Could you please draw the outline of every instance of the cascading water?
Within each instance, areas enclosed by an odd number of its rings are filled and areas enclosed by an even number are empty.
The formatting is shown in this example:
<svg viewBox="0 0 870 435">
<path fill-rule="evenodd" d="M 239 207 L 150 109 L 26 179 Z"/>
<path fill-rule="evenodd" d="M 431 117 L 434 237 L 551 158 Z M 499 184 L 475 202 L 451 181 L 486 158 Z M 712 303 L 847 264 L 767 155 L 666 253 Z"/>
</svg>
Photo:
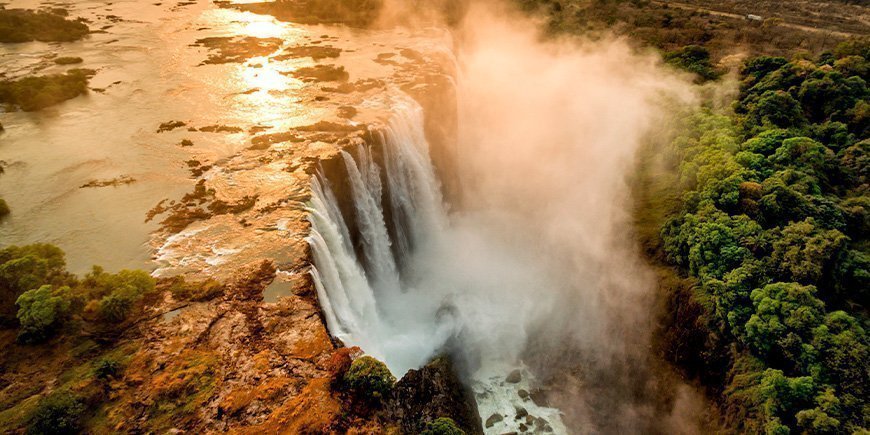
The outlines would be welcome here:
<svg viewBox="0 0 870 435">
<path fill-rule="evenodd" d="M 500 297 L 504 289 L 519 287 L 532 288 L 547 281 L 531 277 L 543 275 L 509 254 L 516 247 L 486 238 L 487 219 L 457 213 L 448 217 L 424 133 L 422 107 L 405 95 L 394 97 L 394 116 L 380 134 L 385 171 L 386 189 L 382 186 L 381 170 L 367 147 L 359 147 L 356 158 L 344 150 L 341 155 L 347 172 L 354 213 L 352 217 L 359 235 L 361 256 L 357 255 L 350 233 L 328 179 L 322 176 L 312 179 L 312 198 L 309 209 L 312 229 L 308 240 L 313 250 L 315 266 L 311 271 L 329 331 L 346 344 L 359 346 L 366 352 L 384 361 L 397 376 L 424 365 L 449 344 L 466 358 L 475 361 L 472 385 L 483 420 L 496 413 L 504 418 L 485 429 L 498 434 L 518 430 L 522 424 L 532 430 L 551 429 L 557 433 L 566 432 L 558 410 L 537 405 L 519 390 L 530 391 L 532 376 L 521 364 L 519 352 L 526 337 L 524 319 L 529 304 Z M 516 319 L 496 314 L 507 309 L 515 311 Z M 388 228 L 384 208 L 389 206 L 392 228 Z M 520 376 L 507 380 L 508 373 L 519 370 Z"/>
</svg>

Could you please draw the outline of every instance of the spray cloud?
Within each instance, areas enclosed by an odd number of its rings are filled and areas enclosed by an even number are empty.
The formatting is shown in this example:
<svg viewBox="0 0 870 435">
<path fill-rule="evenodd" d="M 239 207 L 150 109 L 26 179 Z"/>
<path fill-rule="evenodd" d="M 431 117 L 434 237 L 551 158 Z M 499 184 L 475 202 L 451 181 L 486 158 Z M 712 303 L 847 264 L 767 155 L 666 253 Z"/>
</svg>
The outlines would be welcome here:
<svg viewBox="0 0 870 435">
<path fill-rule="evenodd" d="M 450 351 L 469 372 L 484 420 L 491 413 L 508 414 L 521 404 L 515 390 L 535 380 L 560 379 L 565 386 L 550 396 L 570 427 L 581 426 L 595 432 L 691 430 L 690 389 L 679 387 L 678 409 L 653 397 L 662 388 L 649 363 L 654 280 L 637 253 L 630 234 L 628 181 L 640 144 L 666 119 L 667 102 L 692 100 L 688 82 L 661 67 L 655 57 L 636 54 L 624 41 L 543 41 L 534 23 L 492 3 L 471 5 L 457 31 L 459 141 L 456 159 L 462 199 L 448 215 L 430 162 L 418 106 L 397 95 L 398 118 L 392 122 L 384 139 L 385 169 L 375 165 L 366 149 L 344 157 L 353 193 L 356 220 L 364 247 L 362 256 L 355 255 L 328 186 L 314 198 L 312 243 L 316 257 L 319 296 L 335 308 L 325 308 L 332 333 L 387 361 L 397 375 L 423 364 L 436 353 Z M 557 433 L 566 430 L 555 409 L 537 405 L 529 411 L 546 417 Z M 517 366 L 523 368 L 523 383 L 505 387 L 504 374 Z M 390 231 L 383 215 L 389 207 L 396 228 Z M 492 429 L 498 431 L 515 429 L 507 420 Z M 387 187 L 380 184 L 379 170 L 386 170 Z M 384 254 L 392 247 L 397 259 Z"/>
</svg>

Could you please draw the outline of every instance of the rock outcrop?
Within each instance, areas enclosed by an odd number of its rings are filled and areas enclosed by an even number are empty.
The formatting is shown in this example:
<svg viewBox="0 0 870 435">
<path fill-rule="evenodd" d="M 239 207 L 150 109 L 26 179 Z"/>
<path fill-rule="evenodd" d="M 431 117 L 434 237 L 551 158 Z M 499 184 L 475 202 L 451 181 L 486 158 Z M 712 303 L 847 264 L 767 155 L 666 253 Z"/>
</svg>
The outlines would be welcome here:
<svg viewBox="0 0 870 435">
<path fill-rule="evenodd" d="M 413 434 L 420 433 L 427 423 L 441 417 L 450 417 L 468 434 L 482 433 L 481 421 L 472 391 L 461 382 L 449 358 L 440 357 L 418 370 L 410 370 L 396 385 L 388 407 L 388 417 L 398 423 L 404 433 Z"/>
</svg>

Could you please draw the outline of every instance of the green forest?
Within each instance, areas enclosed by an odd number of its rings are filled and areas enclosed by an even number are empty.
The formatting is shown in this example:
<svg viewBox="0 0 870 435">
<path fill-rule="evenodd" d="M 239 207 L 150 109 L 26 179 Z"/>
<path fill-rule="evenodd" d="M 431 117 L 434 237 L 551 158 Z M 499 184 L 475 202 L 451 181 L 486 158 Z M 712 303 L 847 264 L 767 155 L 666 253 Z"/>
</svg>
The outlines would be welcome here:
<svg viewBox="0 0 870 435">
<path fill-rule="evenodd" d="M 867 318 L 867 302 L 870 285 L 868 163 L 870 120 L 870 61 L 870 42 L 848 41 L 814 59 L 759 56 L 746 60 L 740 72 L 739 96 L 728 110 L 705 109 L 688 117 L 684 131 L 670 144 L 668 170 L 673 173 L 678 207 L 670 205 L 667 194 L 650 200 L 652 208 L 673 208 L 660 231 L 660 255 L 692 281 L 675 308 L 676 313 L 694 305 L 695 315 L 676 315 L 672 328 L 683 329 L 683 347 L 671 356 L 719 397 L 726 426 L 744 433 L 860 433 L 870 426 Z M 705 79 L 714 78 L 701 48 L 686 50 L 695 56 L 671 54 L 665 58 Z"/>
</svg>

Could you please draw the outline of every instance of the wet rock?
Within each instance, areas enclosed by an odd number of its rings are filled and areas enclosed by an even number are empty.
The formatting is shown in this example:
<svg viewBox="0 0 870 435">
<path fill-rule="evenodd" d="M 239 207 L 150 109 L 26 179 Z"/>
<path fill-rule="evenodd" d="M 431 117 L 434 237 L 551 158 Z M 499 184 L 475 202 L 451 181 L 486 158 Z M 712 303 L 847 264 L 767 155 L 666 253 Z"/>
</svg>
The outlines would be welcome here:
<svg viewBox="0 0 870 435">
<path fill-rule="evenodd" d="M 546 395 L 544 391 L 539 389 L 531 391 L 530 396 L 531 400 L 538 406 L 543 407 L 548 407 L 549 405 Z"/>
<path fill-rule="evenodd" d="M 516 412 L 516 419 L 518 420 L 524 418 L 529 415 L 527 410 L 523 407 L 517 407 L 515 408 Z"/>
<path fill-rule="evenodd" d="M 241 128 L 236 126 L 216 125 L 210 125 L 199 128 L 199 132 L 220 133 L 239 133 L 245 131 Z"/>
<path fill-rule="evenodd" d="M 352 106 L 340 106 L 337 110 L 337 115 L 342 118 L 349 119 L 354 117 L 358 113 L 356 108 Z"/>
<path fill-rule="evenodd" d="M 468 434 L 482 434 L 482 427 L 473 393 L 459 379 L 449 359 L 445 357 L 440 357 L 418 370 L 410 370 L 395 386 L 386 407 L 388 418 L 399 425 L 402 433 L 420 433 L 428 422 L 441 417 L 448 417 L 454 420 L 456 424 Z"/>
<path fill-rule="evenodd" d="M 137 180 L 127 175 L 123 175 L 112 179 L 104 180 L 92 180 L 80 186 L 80 188 L 93 188 L 113 186 L 118 186 L 130 184 L 134 183 Z"/>
<path fill-rule="evenodd" d="M 499 414 L 492 414 L 486 421 L 485 426 L 486 428 L 490 428 L 496 424 L 497 423 L 503 421 L 503 417 Z"/>
<path fill-rule="evenodd" d="M 309 46 L 298 46 L 285 49 L 281 54 L 274 57 L 275 60 L 285 60 L 299 58 L 310 57 L 312 60 L 317 61 L 327 58 L 338 58 L 342 50 L 331 46 L 307 45 Z"/>
<path fill-rule="evenodd" d="M 207 59 L 201 64 L 212 64 L 235 63 L 242 62 L 250 58 L 269 55 L 277 50 L 283 42 L 280 38 L 259 38 L 247 36 L 248 37 L 211 37 L 199 39 L 192 45 L 204 47 L 209 49 L 210 53 Z"/>
<path fill-rule="evenodd" d="M 305 82 L 326 82 L 330 81 L 341 82 L 346 82 L 349 78 L 349 74 L 343 66 L 327 65 L 318 65 L 311 67 L 305 67 L 285 73 Z"/>
<path fill-rule="evenodd" d="M 191 140 L 187 139 L 183 139 L 180 143 L 180 146 L 185 147 L 193 146 L 193 142 Z"/>
<path fill-rule="evenodd" d="M 529 398 L 529 393 L 528 391 L 524 389 L 520 389 L 518 392 L 518 396 L 523 399 L 525 400 L 525 399 Z"/>
<path fill-rule="evenodd" d="M 528 427 L 525 423 L 519 425 L 519 429 L 521 432 L 525 432 L 528 431 Z"/>
<path fill-rule="evenodd" d="M 515 369 L 507 376 L 505 380 L 507 383 L 511 383 L 513 384 L 518 383 L 521 381 L 522 377 L 521 373 L 519 369 Z"/>
<path fill-rule="evenodd" d="M 181 121 L 169 121 L 160 124 L 157 133 L 160 133 L 174 130 L 174 129 L 182 127 L 186 125 L 186 123 Z"/>
</svg>

